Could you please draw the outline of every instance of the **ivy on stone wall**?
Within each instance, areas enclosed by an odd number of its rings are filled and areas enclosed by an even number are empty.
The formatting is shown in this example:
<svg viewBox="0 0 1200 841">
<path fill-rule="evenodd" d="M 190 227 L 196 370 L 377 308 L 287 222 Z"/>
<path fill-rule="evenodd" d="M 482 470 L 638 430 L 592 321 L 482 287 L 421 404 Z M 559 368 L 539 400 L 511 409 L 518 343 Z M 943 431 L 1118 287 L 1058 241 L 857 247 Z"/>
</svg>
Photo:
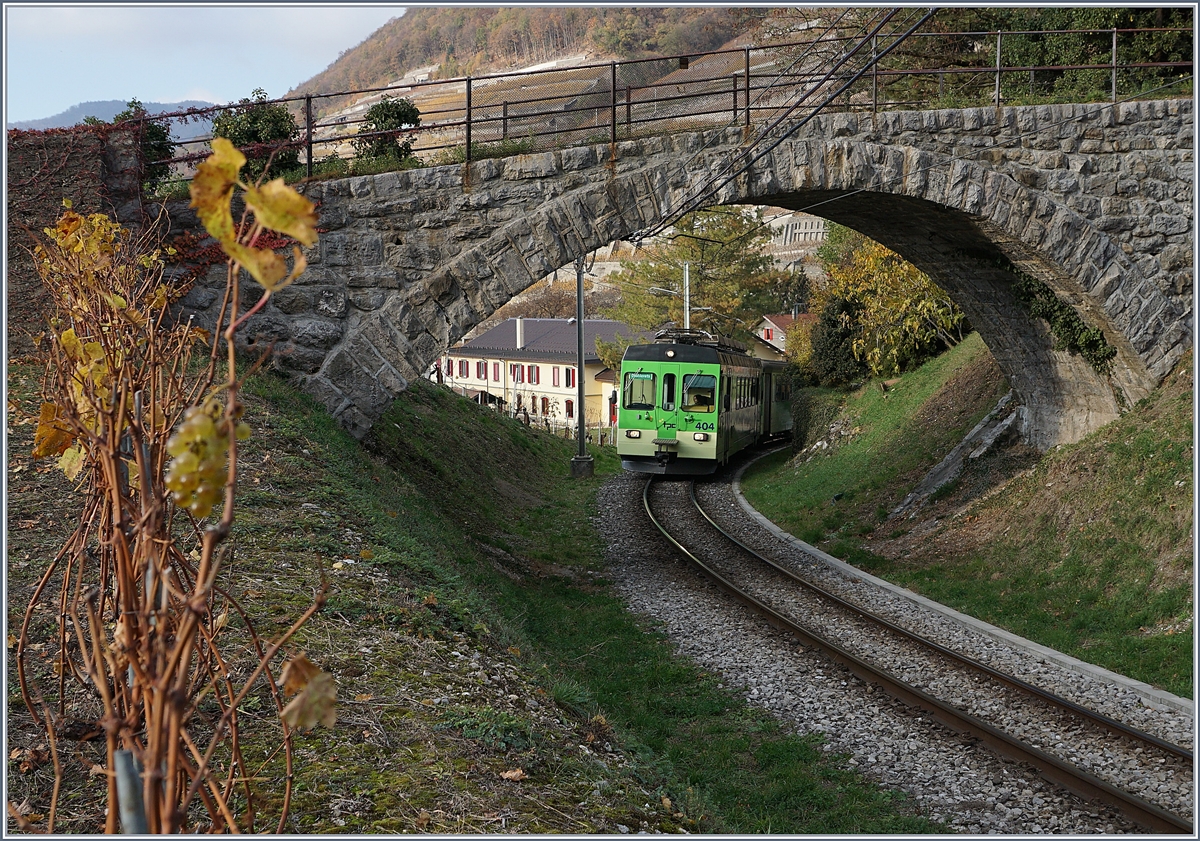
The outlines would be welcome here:
<svg viewBox="0 0 1200 841">
<path fill-rule="evenodd" d="M 1030 314 L 1047 322 L 1055 341 L 1054 348 L 1081 356 L 1100 374 L 1110 374 L 1117 349 L 1108 343 L 1101 330 L 1087 325 L 1072 306 L 1058 298 L 1048 285 L 1010 265 L 1004 267 L 1015 276 L 1014 292 L 1018 300 L 1026 306 Z"/>
</svg>

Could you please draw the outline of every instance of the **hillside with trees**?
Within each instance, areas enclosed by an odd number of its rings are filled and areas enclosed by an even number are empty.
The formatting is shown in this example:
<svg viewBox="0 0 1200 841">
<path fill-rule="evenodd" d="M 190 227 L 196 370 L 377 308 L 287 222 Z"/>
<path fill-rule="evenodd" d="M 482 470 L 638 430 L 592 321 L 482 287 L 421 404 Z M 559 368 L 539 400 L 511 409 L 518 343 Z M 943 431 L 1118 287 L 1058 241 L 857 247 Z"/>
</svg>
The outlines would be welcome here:
<svg viewBox="0 0 1200 841">
<path fill-rule="evenodd" d="M 288 95 L 353 90 L 383 86 L 418 68 L 436 65 L 435 77 L 448 78 L 488 71 L 501 71 L 580 52 L 595 57 L 629 58 L 709 50 L 719 47 L 738 34 L 739 19 L 725 8 L 432 8 L 410 8 L 404 15 L 388 22 L 360 44 L 342 53 L 328 69 L 298 86 Z M 330 99 L 322 106 L 327 110 L 343 104 Z"/>
</svg>

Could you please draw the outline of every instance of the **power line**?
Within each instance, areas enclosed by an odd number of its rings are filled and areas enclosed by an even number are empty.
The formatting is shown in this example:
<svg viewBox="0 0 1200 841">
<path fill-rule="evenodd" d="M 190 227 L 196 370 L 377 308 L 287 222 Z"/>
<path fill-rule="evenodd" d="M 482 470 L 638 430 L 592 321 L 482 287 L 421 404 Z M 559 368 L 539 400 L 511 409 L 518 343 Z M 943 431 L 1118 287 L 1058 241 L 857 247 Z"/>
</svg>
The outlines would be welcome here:
<svg viewBox="0 0 1200 841">
<path fill-rule="evenodd" d="M 661 232 L 683 215 L 703 205 L 704 201 L 745 172 L 756 163 L 776 148 L 786 139 L 813 119 L 838 96 L 856 82 L 864 74 L 905 40 L 938 11 L 936 7 L 931 9 L 905 32 L 884 50 L 877 54 L 811 112 L 752 157 L 748 157 L 754 144 L 742 154 L 748 159 L 740 168 L 717 183 L 721 176 L 711 179 L 699 189 L 697 193 L 684 201 L 679 209 L 669 214 L 649 229 L 635 235 L 634 240 L 643 239 Z M 824 84 L 842 64 L 838 63 L 813 90 Z M 847 60 L 868 42 L 865 38 L 846 56 Z M 799 103 L 768 127 L 768 131 L 774 129 Z M 870 34 L 874 37 L 883 24 L 890 20 L 890 15 Z"/>
</svg>

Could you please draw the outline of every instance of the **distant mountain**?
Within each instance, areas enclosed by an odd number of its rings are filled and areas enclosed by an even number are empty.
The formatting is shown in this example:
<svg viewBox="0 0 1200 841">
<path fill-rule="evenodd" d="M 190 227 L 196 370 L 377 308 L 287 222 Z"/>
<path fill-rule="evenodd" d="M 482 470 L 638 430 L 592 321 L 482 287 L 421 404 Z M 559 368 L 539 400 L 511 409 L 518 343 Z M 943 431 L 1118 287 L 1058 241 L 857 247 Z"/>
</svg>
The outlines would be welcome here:
<svg viewBox="0 0 1200 841">
<path fill-rule="evenodd" d="M 89 116 L 108 122 L 128 107 L 128 101 L 108 100 L 80 103 L 55 116 L 36 120 L 20 121 L 8 124 L 8 129 L 41 130 L 73 126 L 81 123 Z M 194 108 L 211 107 L 215 103 L 190 100 L 172 103 L 147 102 L 142 104 L 149 114 L 169 113 Z M 209 120 L 184 124 L 172 123 L 172 136 L 177 140 L 186 140 L 209 134 L 211 129 Z"/>
<path fill-rule="evenodd" d="M 596 60 L 611 58 L 621 59 L 704 51 L 720 47 L 746 28 L 746 21 L 733 9 L 700 7 L 618 8 L 580 6 L 559 8 L 539 7 L 501 8 L 444 7 L 409 8 L 403 16 L 391 20 L 358 45 L 345 51 L 326 70 L 295 88 L 289 95 L 328 93 L 387 86 L 419 68 L 433 67 L 433 79 L 505 70 L 575 54 L 585 54 Z M 348 98 L 322 99 L 317 112 L 324 115 L 348 104 Z"/>
</svg>

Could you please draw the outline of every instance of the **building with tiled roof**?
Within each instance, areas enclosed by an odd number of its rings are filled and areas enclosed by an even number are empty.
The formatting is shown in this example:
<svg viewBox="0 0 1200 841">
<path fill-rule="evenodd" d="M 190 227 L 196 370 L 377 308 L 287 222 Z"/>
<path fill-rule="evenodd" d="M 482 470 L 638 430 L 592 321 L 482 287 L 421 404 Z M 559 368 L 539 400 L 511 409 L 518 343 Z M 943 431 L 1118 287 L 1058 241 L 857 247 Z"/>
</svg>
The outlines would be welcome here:
<svg viewBox="0 0 1200 841">
<path fill-rule="evenodd" d="M 577 331 L 575 319 L 511 318 L 499 324 L 475 338 L 449 350 L 439 362 L 433 376 L 455 391 L 484 404 L 523 418 L 527 415 L 530 422 L 556 429 L 577 425 L 578 388 L 576 380 L 578 364 Z M 617 373 L 606 367 L 596 353 L 596 338 L 612 344 L 618 335 L 638 341 L 651 341 L 653 335 L 608 319 L 586 319 L 584 323 L 584 359 L 585 423 L 590 427 L 609 425 L 616 420 L 613 414 Z"/>
<path fill-rule="evenodd" d="M 787 342 L 787 333 L 797 322 L 810 326 L 817 321 L 817 316 L 809 313 L 801 313 L 796 315 L 786 314 L 772 314 L 763 316 L 756 328 L 754 335 L 756 340 L 751 346 L 751 353 L 761 358 L 782 359 L 786 356 Z"/>
</svg>

